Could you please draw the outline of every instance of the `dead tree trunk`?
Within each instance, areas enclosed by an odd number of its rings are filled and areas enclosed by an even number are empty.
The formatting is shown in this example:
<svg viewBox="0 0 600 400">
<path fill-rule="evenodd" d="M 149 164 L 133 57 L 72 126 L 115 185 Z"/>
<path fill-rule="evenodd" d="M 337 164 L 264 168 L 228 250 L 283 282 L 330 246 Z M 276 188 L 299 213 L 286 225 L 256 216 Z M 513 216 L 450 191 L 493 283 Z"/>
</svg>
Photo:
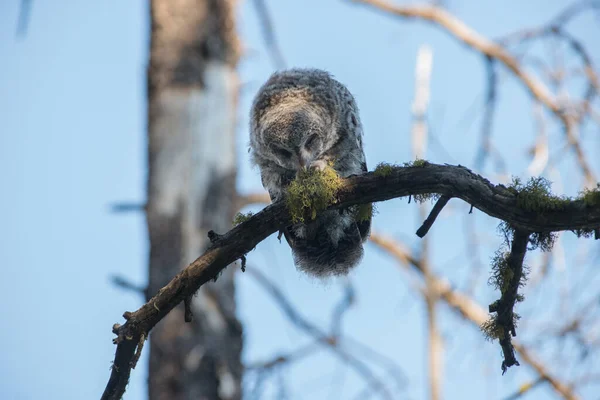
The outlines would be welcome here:
<svg viewBox="0 0 600 400">
<path fill-rule="evenodd" d="M 152 0 L 151 5 L 151 44 L 148 74 L 148 189 L 147 218 L 150 241 L 149 282 L 148 293 L 154 294 L 178 272 L 206 250 L 208 229 L 224 232 L 230 228 L 234 210 L 236 165 L 234 132 L 238 83 L 235 68 L 238 56 L 238 45 L 234 27 L 235 0 Z M 242 345 L 242 328 L 235 314 L 233 268 L 228 268 L 216 283 L 204 286 L 192 301 L 193 322 L 184 324 L 184 308 L 174 310 L 152 330 L 150 338 L 149 400 L 209 399 L 241 399 L 242 367 L 240 357 Z"/>
</svg>

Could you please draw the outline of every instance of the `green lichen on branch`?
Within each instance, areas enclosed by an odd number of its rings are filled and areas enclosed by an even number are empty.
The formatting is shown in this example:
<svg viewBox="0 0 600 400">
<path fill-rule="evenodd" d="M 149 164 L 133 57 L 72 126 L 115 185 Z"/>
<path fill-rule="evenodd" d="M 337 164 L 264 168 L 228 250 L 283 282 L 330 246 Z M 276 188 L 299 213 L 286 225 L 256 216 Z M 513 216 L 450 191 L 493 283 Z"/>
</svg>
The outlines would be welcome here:
<svg viewBox="0 0 600 400">
<path fill-rule="evenodd" d="M 428 193 L 424 194 L 416 194 L 411 197 L 418 203 L 422 203 L 428 200 L 437 201 L 441 195 L 436 193 Z M 407 168 L 411 167 L 422 168 L 428 166 L 429 162 L 423 159 L 416 159 L 411 162 L 407 162 L 403 163 L 403 167 Z"/>
<path fill-rule="evenodd" d="M 580 193 L 578 199 L 582 200 L 586 207 L 596 207 L 600 205 L 600 182 L 595 188 L 591 189 L 586 188 Z M 598 232 L 600 231 L 600 226 L 596 229 L 577 229 L 572 231 L 577 235 L 578 238 L 583 237 L 589 238 L 596 234 L 596 239 L 600 236 Z"/>
<path fill-rule="evenodd" d="M 507 338 L 506 333 L 506 329 L 503 325 L 498 322 L 497 315 L 492 316 L 479 327 L 487 340 L 492 341 L 496 339 L 503 340 Z M 513 312 L 512 321 L 513 326 L 516 326 L 521 315 Z"/>
<path fill-rule="evenodd" d="M 357 211 L 356 219 L 360 222 L 371 220 L 376 208 L 374 207 L 373 203 L 368 203 L 366 204 L 362 204 L 358 206 Z"/>
<path fill-rule="evenodd" d="M 390 175 L 398 166 L 391 164 L 383 162 L 377 165 L 374 171 L 374 175 L 376 176 L 385 177 Z"/>
<path fill-rule="evenodd" d="M 355 210 L 354 212 L 355 218 L 358 222 L 362 222 L 366 221 L 371 220 L 376 211 L 375 205 L 372 203 L 368 203 L 366 204 L 362 204 L 355 206 Z"/>
<path fill-rule="evenodd" d="M 511 185 L 507 188 L 516 195 L 517 202 L 517 206 L 527 211 L 538 212 L 563 210 L 572 201 L 569 198 L 555 195 L 551 193 L 551 182 L 542 177 L 533 177 L 524 185 L 519 178 L 514 177 Z"/>
<path fill-rule="evenodd" d="M 600 183 L 593 189 L 584 189 L 584 191 L 580 193 L 580 198 L 584 203 L 588 207 L 594 207 L 600 205 Z"/>
<path fill-rule="evenodd" d="M 423 159 L 415 159 L 415 160 L 411 162 L 407 162 L 403 163 L 403 166 L 406 167 L 424 167 L 430 164 L 429 163 L 429 162 Z"/>
<path fill-rule="evenodd" d="M 489 305 L 490 319 L 481 325 L 481 329 L 488 339 L 498 339 L 503 352 L 504 359 L 502 365 L 503 374 L 510 367 L 519 364 L 515 356 L 511 337 L 516 336 L 516 328 L 519 317 L 514 311 L 515 304 L 523 301 L 524 297 L 518 290 L 525 285 L 529 271 L 524 262 L 530 239 L 531 232 L 510 228 L 512 235 L 509 252 L 502 248 L 496 252 L 492 260 L 492 274 L 488 283 L 500 290 L 501 294 L 500 298 Z"/>
<path fill-rule="evenodd" d="M 233 222 L 233 226 L 236 226 L 242 223 L 247 221 L 249 219 L 254 215 L 253 212 L 249 212 L 245 213 L 238 212 L 234 217 Z"/>
<path fill-rule="evenodd" d="M 551 182 L 542 177 L 532 177 L 525 185 L 518 177 L 513 177 L 512 184 L 507 188 L 516 195 L 517 207 L 530 212 L 534 212 L 542 214 L 546 211 L 555 211 L 564 210 L 568 204 L 572 203 L 572 199 L 564 196 L 557 196 L 551 193 Z M 551 250 L 558 236 L 556 232 L 532 232 L 529 238 L 529 250 L 533 250 L 539 248 L 545 252 Z M 499 229 L 503 234 L 508 244 L 513 236 L 513 228 L 508 224 L 504 222 L 499 225 Z"/>
<path fill-rule="evenodd" d="M 513 272 L 508 264 L 508 259 L 511 253 L 501 250 L 497 250 L 492 260 L 492 274 L 488 280 L 488 284 L 498 289 L 503 293 L 505 293 L 509 286 L 510 282 L 514 276 Z"/>
<path fill-rule="evenodd" d="M 511 289 L 513 278 L 515 277 L 515 273 L 509 263 L 510 252 L 501 249 L 497 251 L 492 259 L 492 273 L 488 281 L 489 284 L 495 288 L 500 290 L 503 296 L 506 292 Z M 519 287 L 524 287 L 527 280 L 528 270 L 524 264 L 523 266 L 520 279 L 517 283 Z M 517 301 L 523 301 L 523 296 L 519 294 L 516 296 L 518 297 Z"/>
<path fill-rule="evenodd" d="M 532 250 L 539 249 L 545 252 L 551 251 L 555 242 L 558 237 L 558 233 L 554 232 L 532 232 L 529 238 L 529 245 L 528 250 Z M 506 245 L 510 244 L 514 234 L 514 228 L 508 223 L 503 221 L 499 224 L 498 229 L 504 237 Z"/>
<path fill-rule="evenodd" d="M 326 209 L 329 205 L 334 204 L 337 200 L 335 196 L 342 185 L 342 180 L 335 170 L 330 165 L 322 171 L 317 169 L 301 170 L 298 175 L 289 185 L 287 190 L 286 203 L 293 223 L 304 222 L 306 218 L 314 219 L 318 212 Z"/>
</svg>

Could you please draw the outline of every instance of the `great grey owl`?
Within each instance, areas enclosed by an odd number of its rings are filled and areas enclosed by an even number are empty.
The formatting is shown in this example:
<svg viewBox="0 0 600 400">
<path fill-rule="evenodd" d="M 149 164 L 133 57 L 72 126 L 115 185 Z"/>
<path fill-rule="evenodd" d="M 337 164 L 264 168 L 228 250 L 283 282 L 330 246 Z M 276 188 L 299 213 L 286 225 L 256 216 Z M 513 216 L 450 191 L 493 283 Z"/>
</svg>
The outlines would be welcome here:
<svg viewBox="0 0 600 400">
<path fill-rule="evenodd" d="M 274 73 L 260 89 L 253 102 L 250 119 L 250 148 L 253 163 L 259 166 L 263 185 L 268 191 L 273 202 L 283 197 L 286 188 L 301 169 L 312 168 L 324 169 L 329 163 L 342 178 L 367 172 L 362 139 L 363 133 L 358 109 L 354 98 L 347 88 L 328 73 L 317 69 L 293 69 Z M 330 210 L 319 214 L 315 220 L 291 225 L 282 231 L 292 250 L 296 267 L 308 273 L 317 276 L 344 275 L 361 260 L 363 252 L 362 243 L 368 238 L 371 222 L 370 217 L 357 220 L 355 209 L 351 207 L 343 210 Z"/>
</svg>

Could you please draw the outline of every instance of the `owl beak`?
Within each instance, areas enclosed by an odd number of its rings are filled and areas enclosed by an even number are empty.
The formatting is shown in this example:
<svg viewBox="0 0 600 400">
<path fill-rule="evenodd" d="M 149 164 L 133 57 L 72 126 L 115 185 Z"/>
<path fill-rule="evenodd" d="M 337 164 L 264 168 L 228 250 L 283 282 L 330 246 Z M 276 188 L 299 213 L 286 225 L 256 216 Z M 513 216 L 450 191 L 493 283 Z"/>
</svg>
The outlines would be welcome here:
<svg viewBox="0 0 600 400">
<path fill-rule="evenodd" d="M 306 168 L 307 170 L 308 160 L 301 155 L 300 154 L 299 159 L 300 168 L 306 170 Z"/>
</svg>

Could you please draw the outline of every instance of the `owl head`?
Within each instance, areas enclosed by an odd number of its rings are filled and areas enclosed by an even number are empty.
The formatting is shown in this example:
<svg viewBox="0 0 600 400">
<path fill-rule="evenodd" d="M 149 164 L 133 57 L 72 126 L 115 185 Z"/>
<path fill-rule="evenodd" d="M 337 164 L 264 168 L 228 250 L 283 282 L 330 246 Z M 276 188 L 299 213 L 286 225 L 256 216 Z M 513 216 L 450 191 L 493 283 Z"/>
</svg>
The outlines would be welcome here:
<svg viewBox="0 0 600 400">
<path fill-rule="evenodd" d="M 336 144 L 341 134 L 340 112 L 334 84 L 335 80 L 325 71 L 295 69 L 275 73 L 260 89 L 253 103 L 251 114 L 251 147 L 254 152 L 254 157 L 265 159 L 275 163 L 284 169 L 296 171 L 316 165 L 322 165 L 323 155 Z"/>
</svg>

